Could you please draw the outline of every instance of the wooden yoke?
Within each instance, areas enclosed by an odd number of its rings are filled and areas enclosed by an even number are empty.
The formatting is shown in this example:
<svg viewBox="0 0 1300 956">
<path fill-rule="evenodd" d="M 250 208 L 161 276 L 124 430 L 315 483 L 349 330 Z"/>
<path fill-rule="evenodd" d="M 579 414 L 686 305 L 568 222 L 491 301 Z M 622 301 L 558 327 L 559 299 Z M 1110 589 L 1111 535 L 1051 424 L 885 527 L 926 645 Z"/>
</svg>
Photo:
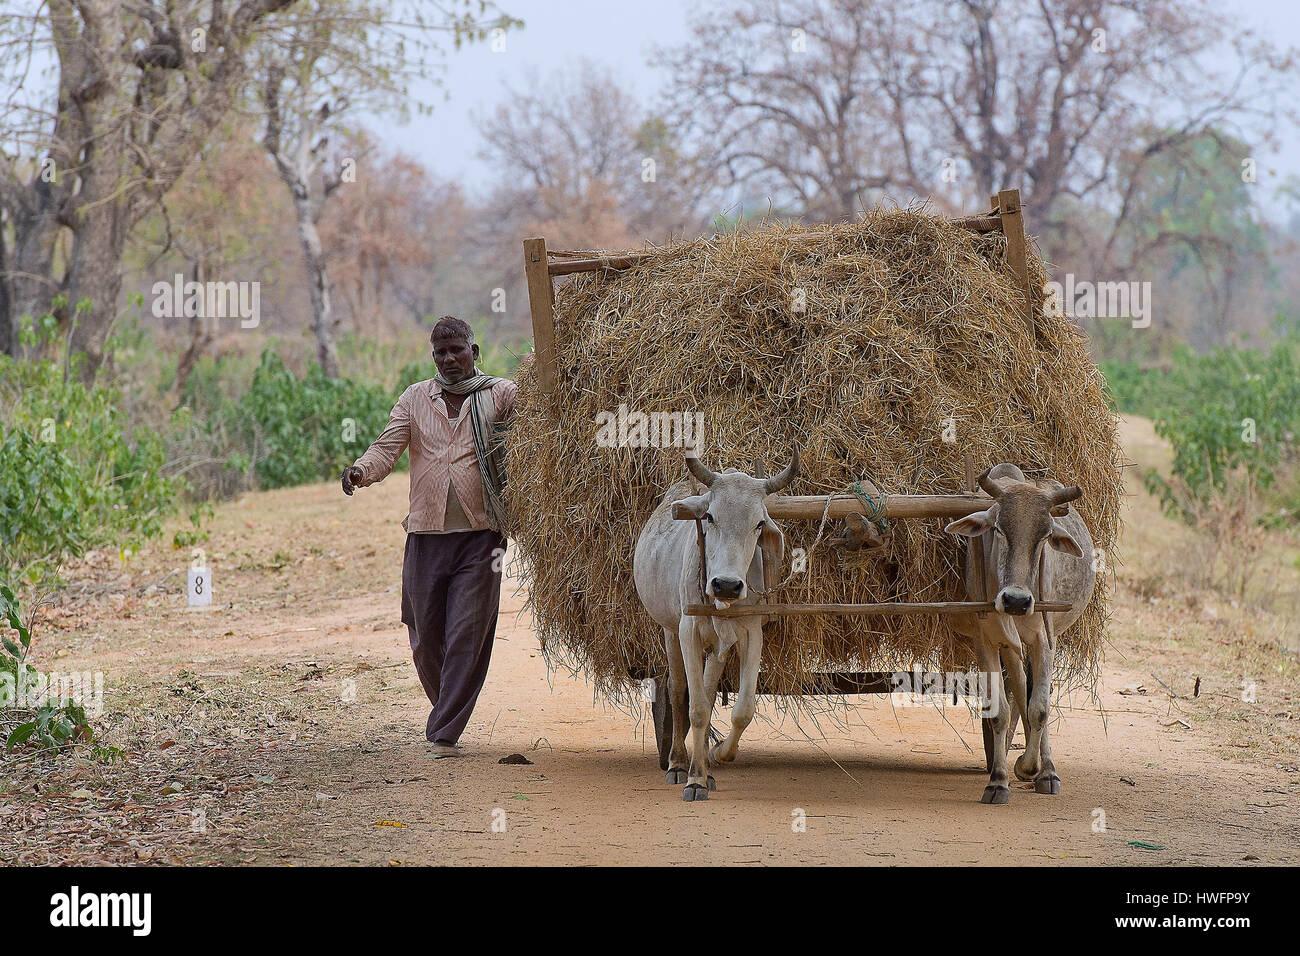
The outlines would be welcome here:
<svg viewBox="0 0 1300 956">
<path fill-rule="evenodd" d="M 825 514 L 831 519 L 838 519 L 850 514 L 858 514 L 874 518 L 961 518 L 987 508 L 990 500 L 985 496 L 973 494 L 951 495 L 885 495 L 883 503 L 874 514 L 869 513 L 861 498 L 856 495 L 772 496 L 767 503 L 768 515 L 774 519 L 805 519 L 818 520 Z M 672 518 L 679 520 L 693 520 L 695 515 L 676 501 L 671 510 Z"/>
</svg>

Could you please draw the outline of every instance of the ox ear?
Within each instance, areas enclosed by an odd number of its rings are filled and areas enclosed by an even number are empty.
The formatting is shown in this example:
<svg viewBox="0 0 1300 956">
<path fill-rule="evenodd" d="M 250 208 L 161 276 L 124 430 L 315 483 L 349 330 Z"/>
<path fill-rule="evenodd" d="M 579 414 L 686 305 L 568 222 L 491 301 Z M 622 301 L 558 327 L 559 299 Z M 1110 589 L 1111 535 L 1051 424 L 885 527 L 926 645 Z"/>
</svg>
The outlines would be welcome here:
<svg viewBox="0 0 1300 956">
<path fill-rule="evenodd" d="M 707 511 L 708 505 L 708 499 L 707 495 L 697 495 L 681 499 L 676 503 L 691 514 L 698 519 L 703 517 Z"/>
<path fill-rule="evenodd" d="M 764 522 L 759 539 L 759 547 L 763 561 L 764 589 L 771 590 L 780 584 L 784 552 L 784 536 L 780 528 L 773 522 L 769 520 Z"/>
<path fill-rule="evenodd" d="M 1083 557 L 1082 549 L 1070 533 L 1060 522 L 1053 520 L 1052 527 L 1048 540 L 1050 545 L 1053 549 L 1079 558 Z"/>
<path fill-rule="evenodd" d="M 996 502 L 987 509 L 956 520 L 948 524 L 945 528 L 945 532 L 967 537 L 975 538 L 994 528 L 999 511 L 1000 505 Z"/>
</svg>

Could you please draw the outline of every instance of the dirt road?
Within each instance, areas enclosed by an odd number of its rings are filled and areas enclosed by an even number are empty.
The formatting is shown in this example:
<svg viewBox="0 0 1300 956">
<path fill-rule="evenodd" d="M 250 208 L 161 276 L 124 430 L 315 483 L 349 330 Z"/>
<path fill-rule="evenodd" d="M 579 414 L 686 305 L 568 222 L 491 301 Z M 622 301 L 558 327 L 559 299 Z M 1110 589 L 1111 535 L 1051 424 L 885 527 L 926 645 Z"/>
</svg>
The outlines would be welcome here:
<svg viewBox="0 0 1300 956">
<path fill-rule="evenodd" d="M 0 765 L 0 859 L 9 862 L 137 862 L 301 864 L 682 864 L 1276 864 L 1300 862 L 1300 777 L 1291 758 L 1232 748 L 1222 723 L 1248 706 L 1232 701 L 1237 674 L 1205 667 L 1201 695 L 1178 683 L 1175 697 L 1153 679 L 1132 625 L 1151 609 L 1121 605 L 1099 695 L 1105 717 L 1082 694 L 1060 702 L 1053 741 L 1064 789 L 1054 798 L 1017 783 L 1006 807 L 977 803 L 985 782 L 980 733 L 964 708 L 893 707 L 887 698 L 861 697 L 837 720 L 784 717 L 764 698 L 736 763 L 717 772 L 719 788 L 708 802 L 688 804 L 658 770 L 648 712 L 627 714 L 595 702 L 583 681 L 547 672 L 518 589 L 508 582 L 492 668 L 459 759 L 433 759 L 421 738 L 427 708 L 412 668 L 397 608 L 406 476 L 398 475 L 347 500 L 331 485 L 254 494 L 219 509 L 204 556 L 213 568 L 216 605 L 210 612 L 183 608 L 183 570 L 191 555 L 160 544 L 137 556 L 97 555 L 73 569 L 70 592 L 37 631 L 42 670 L 103 670 L 107 682 L 99 744 L 123 751 Z M 1294 707 L 1292 694 L 1260 678 L 1261 708 Z M 513 752 L 526 755 L 532 765 L 498 764 Z"/>
<path fill-rule="evenodd" d="M 1300 839 L 1295 811 L 1295 775 L 1228 764 L 1161 724 L 1168 719 L 1156 699 L 1103 693 L 1109 720 L 1087 706 L 1063 708 L 1056 745 L 1066 785 L 1060 797 L 1040 796 L 1022 784 L 1007 807 L 987 807 L 976 802 L 985 783 L 980 736 L 963 707 L 942 713 L 926 707 L 891 708 L 887 698 L 865 697 L 840 722 L 772 718 L 752 725 L 736 765 L 718 771 L 719 789 L 705 805 L 683 803 L 679 787 L 664 784 L 643 719 L 594 705 L 584 683 L 558 678 L 550 688 L 526 616 L 502 632 L 487 687 L 468 735 L 467 758 L 430 760 L 417 734 L 425 713 L 415 680 L 401 668 L 393 676 L 393 703 L 379 735 L 357 734 L 336 749 L 310 748 L 289 758 L 284 772 L 300 783 L 300 800 L 321 791 L 336 797 L 301 809 L 320 829 L 296 827 L 279 849 L 295 862 L 665 863 L 796 864 L 825 863 L 1223 863 L 1248 860 L 1295 862 Z M 375 655 L 390 650 L 401 634 L 374 632 Z M 519 751 L 534 765 L 500 765 L 498 758 Z M 1134 682 L 1127 674 L 1111 671 L 1105 683 L 1118 688 Z M 271 844 L 282 823 L 270 820 L 259 834 Z M 380 819 L 404 826 L 374 826 Z"/>
</svg>

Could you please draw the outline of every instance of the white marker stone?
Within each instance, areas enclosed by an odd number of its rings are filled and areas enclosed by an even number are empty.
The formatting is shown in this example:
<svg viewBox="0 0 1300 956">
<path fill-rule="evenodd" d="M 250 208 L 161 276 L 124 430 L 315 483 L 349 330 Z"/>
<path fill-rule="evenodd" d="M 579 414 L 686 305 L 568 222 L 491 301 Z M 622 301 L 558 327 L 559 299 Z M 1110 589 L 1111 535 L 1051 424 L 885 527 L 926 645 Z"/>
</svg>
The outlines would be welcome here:
<svg viewBox="0 0 1300 956">
<path fill-rule="evenodd" d="M 212 602 L 211 572 L 207 567 L 190 567 L 187 572 L 187 583 L 188 603 L 189 607 L 209 606 Z"/>
</svg>

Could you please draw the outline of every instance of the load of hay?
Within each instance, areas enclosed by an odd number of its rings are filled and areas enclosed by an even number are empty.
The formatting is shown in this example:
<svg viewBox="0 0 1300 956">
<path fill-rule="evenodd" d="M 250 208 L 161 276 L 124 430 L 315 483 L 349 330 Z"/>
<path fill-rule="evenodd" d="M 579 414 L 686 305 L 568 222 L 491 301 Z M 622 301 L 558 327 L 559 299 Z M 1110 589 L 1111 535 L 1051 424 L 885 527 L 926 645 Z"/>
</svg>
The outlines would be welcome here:
<svg viewBox="0 0 1300 956">
<path fill-rule="evenodd" d="M 663 635 L 641 607 L 632 580 L 632 554 L 639 531 L 668 485 L 687 476 L 682 448 L 602 447 L 595 441 L 604 411 L 704 412 L 700 459 L 717 472 L 730 465 L 748 471 L 757 457 L 776 470 L 799 445 L 803 470 L 786 494 L 843 494 L 853 480 L 866 477 L 887 493 L 938 494 L 966 491 L 966 454 L 980 470 L 1003 459 L 1020 465 L 1027 475 L 1081 485 L 1080 511 L 1098 547 L 1109 554 L 1116 537 L 1122 488 L 1115 421 L 1083 335 L 1064 317 L 1039 315 L 1037 341 L 1021 317 L 1023 295 L 1005 261 L 1006 239 L 999 233 L 977 234 L 916 209 L 875 210 L 856 223 L 807 226 L 772 223 L 736 234 L 678 243 L 655 251 L 645 264 L 620 272 L 580 274 L 557 287 L 555 313 L 556 402 L 542 399 L 531 362 L 521 367 L 517 408 L 508 451 L 507 499 L 547 663 L 583 671 L 606 696 L 622 697 L 630 668 L 661 664 Z M 962 667 L 942 617 L 789 617 L 766 625 L 762 669 L 782 687 L 795 687 L 823 671 Z M 848 555 L 821 544 L 809 557 L 809 569 L 772 599 L 788 603 L 962 600 L 959 542 L 938 519 L 891 521 L 884 549 Z M 1056 672 L 1068 685 L 1092 685 L 1104 632 L 1108 577 L 1099 573 L 1097 591 L 1081 621 L 1060 638 Z M 783 521 L 788 549 L 812 546 L 818 521 Z M 1041 261 L 1031 253 L 1030 272 L 1036 289 L 1047 279 Z"/>
</svg>

